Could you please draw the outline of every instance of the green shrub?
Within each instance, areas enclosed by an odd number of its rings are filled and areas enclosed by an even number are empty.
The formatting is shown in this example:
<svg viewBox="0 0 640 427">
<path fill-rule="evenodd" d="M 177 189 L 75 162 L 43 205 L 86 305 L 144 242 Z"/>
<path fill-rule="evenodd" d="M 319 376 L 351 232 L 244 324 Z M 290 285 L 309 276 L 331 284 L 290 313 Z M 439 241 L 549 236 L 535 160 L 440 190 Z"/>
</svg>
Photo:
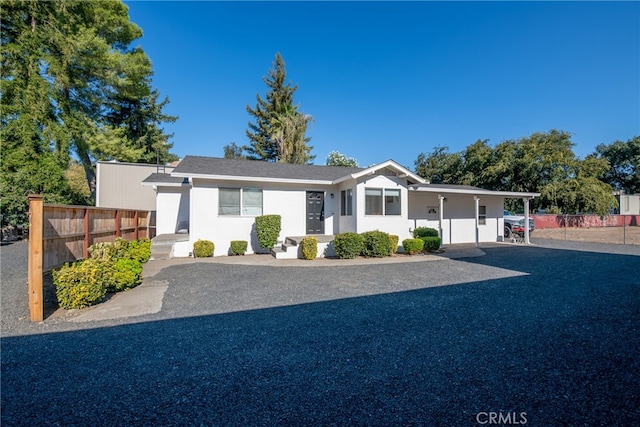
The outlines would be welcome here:
<svg viewBox="0 0 640 427">
<path fill-rule="evenodd" d="M 436 251 L 440 248 L 441 242 L 441 241 L 440 237 L 436 237 L 426 236 L 428 237 L 423 237 L 420 239 L 424 241 L 424 251 Z"/>
<path fill-rule="evenodd" d="M 123 258 L 114 262 L 107 287 L 107 291 L 116 291 L 116 292 L 135 287 L 141 283 L 143 268 L 141 262 L 131 259 Z"/>
<path fill-rule="evenodd" d="M 263 215 L 255 217 L 255 222 L 257 238 L 259 243 L 262 248 L 269 249 L 275 245 L 281 229 L 281 215 Z"/>
<path fill-rule="evenodd" d="M 91 258 L 101 260 L 114 262 L 120 259 L 132 259 L 144 263 L 149 260 L 151 253 L 151 242 L 148 238 L 135 241 L 130 241 L 120 238 L 116 238 L 113 243 L 108 242 L 96 243 L 89 247 L 89 254 Z"/>
<path fill-rule="evenodd" d="M 66 309 L 75 309 L 90 306 L 103 299 L 107 291 L 107 283 L 109 274 L 105 274 L 108 267 L 104 261 L 93 259 L 87 259 L 71 264 L 67 263 L 62 267 L 52 273 L 53 281 L 56 288 L 56 294 L 59 305 Z"/>
<path fill-rule="evenodd" d="M 390 245 L 390 255 L 396 253 L 398 249 L 399 237 L 400 236 L 394 235 L 389 235 Z"/>
<path fill-rule="evenodd" d="M 318 243 L 316 237 L 304 237 L 301 242 L 301 250 L 303 258 L 307 260 L 312 260 L 316 258 L 318 250 Z"/>
<path fill-rule="evenodd" d="M 422 252 L 424 245 L 424 241 L 421 239 L 405 239 L 402 243 L 405 254 L 411 255 Z"/>
<path fill-rule="evenodd" d="M 235 255 L 244 255 L 246 252 L 248 246 L 248 242 L 246 241 L 231 241 L 230 245 L 231 249 L 231 252 Z"/>
<path fill-rule="evenodd" d="M 128 258 L 137 261 L 142 264 L 146 263 L 150 259 L 151 253 L 151 240 L 146 238 L 135 241 L 129 242 Z"/>
<path fill-rule="evenodd" d="M 194 257 L 209 257 L 213 256 L 214 251 L 215 247 L 213 242 L 206 240 L 198 239 L 194 244 L 193 249 L 193 253 Z"/>
<path fill-rule="evenodd" d="M 338 258 L 343 259 L 354 259 L 363 251 L 363 240 L 361 235 L 353 232 L 347 232 L 336 235 L 333 242 L 335 251 Z"/>
<path fill-rule="evenodd" d="M 90 246 L 88 250 L 90 258 L 100 260 L 110 260 L 114 257 L 114 253 L 113 244 L 110 242 L 102 242 L 100 243 L 96 243 Z"/>
<path fill-rule="evenodd" d="M 363 240 L 363 248 L 361 254 L 366 257 L 377 257 L 379 258 L 389 256 L 391 249 L 390 241 L 388 233 L 376 230 L 361 233 Z"/>
<path fill-rule="evenodd" d="M 431 237 L 439 237 L 439 233 L 437 229 L 426 227 L 418 227 L 414 229 L 413 234 L 414 238 Z"/>
</svg>

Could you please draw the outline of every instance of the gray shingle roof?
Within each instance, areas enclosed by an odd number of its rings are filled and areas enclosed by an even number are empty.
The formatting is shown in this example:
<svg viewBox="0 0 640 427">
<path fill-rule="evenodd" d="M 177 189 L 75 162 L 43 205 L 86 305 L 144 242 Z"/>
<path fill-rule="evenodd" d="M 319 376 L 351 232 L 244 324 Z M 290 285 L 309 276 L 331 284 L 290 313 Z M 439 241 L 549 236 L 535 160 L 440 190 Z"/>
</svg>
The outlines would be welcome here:
<svg viewBox="0 0 640 427">
<path fill-rule="evenodd" d="M 474 190 L 481 191 L 486 191 L 486 190 L 478 187 L 466 185 L 444 184 L 416 184 L 415 187 L 435 188 L 439 188 L 444 190 L 447 189 L 467 190 L 474 191 Z"/>
<path fill-rule="evenodd" d="M 186 156 L 173 171 L 174 174 L 189 175 L 206 175 L 280 179 L 326 181 L 333 181 L 337 179 L 363 170 L 363 168 L 342 167 L 277 163 L 263 161 L 241 160 L 196 156 Z"/>
<path fill-rule="evenodd" d="M 146 183 L 161 183 L 178 184 L 182 184 L 185 178 L 181 177 L 175 177 L 165 173 L 152 173 L 146 178 L 141 182 Z"/>
</svg>

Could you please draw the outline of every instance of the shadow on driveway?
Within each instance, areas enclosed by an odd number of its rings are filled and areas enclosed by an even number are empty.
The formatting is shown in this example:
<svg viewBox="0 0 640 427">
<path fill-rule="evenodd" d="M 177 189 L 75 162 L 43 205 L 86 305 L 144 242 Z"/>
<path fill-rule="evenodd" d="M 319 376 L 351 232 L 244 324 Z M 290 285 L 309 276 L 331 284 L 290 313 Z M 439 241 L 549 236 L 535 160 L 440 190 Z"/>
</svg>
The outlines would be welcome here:
<svg viewBox="0 0 640 427">
<path fill-rule="evenodd" d="M 639 417 L 640 338 L 637 323 L 640 307 L 639 257 L 541 248 L 486 248 L 487 255 L 467 260 L 425 263 L 423 279 L 429 284 L 429 272 L 470 278 L 470 283 L 303 303 L 47 334 L 2 338 L 2 425 L 383 425 L 477 425 L 478 412 L 526 413 L 527 425 L 632 425 Z M 229 290 L 261 269 L 234 266 L 231 270 L 204 264 L 187 283 L 170 285 L 166 310 L 186 313 L 188 305 L 215 296 L 216 286 Z M 530 273 L 485 280 L 473 280 L 474 272 L 488 266 Z M 342 276 L 356 282 L 360 271 L 344 267 L 308 281 L 330 281 Z M 399 265 L 369 272 L 373 278 L 403 277 L 409 267 Z M 282 269 L 265 269 L 255 281 L 255 287 L 277 277 L 286 282 Z M 298 281 L 313 274 L 308 267 L 291 273 Z M 181 268 L 173 267 L 157 275 L 170 279 Z"/>
</svg>

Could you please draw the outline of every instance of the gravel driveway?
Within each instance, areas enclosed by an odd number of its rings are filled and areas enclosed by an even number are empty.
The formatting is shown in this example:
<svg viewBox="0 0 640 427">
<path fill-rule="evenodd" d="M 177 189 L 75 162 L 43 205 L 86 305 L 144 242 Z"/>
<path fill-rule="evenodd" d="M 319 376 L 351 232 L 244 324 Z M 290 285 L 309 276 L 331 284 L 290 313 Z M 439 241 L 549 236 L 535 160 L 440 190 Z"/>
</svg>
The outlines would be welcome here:
<svg viewBox="0 0 640 427">
<path fill-rule="evenodd" d="M 77 324 L 60 317 L 30 325 L 26 308 L 9 307 L 26 299 L 25 277 L 12 265 L 27 255 L 22 243 L 1 247 L 2 280 L 2 425 L 223 425 L 325 425 L 436 426 L 487 425 L 490 418 L 535 426 L 570 425 L 631 425 L 640 418 L 640 331 L 640 247 L 534 240 L 537 246 L 487 245 L 482 257 L 406 263 L 376 264 L 325 268 L 252 266 L 215 263 L 176 264 L 159 272 L 154 278 L 169 283 L 160 312 L 133 318 Z"/>
</svg>

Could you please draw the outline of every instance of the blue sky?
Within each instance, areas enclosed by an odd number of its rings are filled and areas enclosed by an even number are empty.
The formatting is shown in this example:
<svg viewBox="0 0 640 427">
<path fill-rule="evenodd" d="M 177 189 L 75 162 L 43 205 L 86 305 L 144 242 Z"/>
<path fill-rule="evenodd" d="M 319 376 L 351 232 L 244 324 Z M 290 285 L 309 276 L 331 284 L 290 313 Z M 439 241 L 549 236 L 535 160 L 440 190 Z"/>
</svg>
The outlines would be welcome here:
<svg viewBox="0 0 640 427">
<path fill-rule="evenodd" d="M 133 43 L 142 46 L 152 61 L 155 73 L 153 84 L 170 102 L 165 112 L 179 116 L 179 121 L 164 128 L 174 134 L 174 152 L 181 157 L 188 155 L 223 157 L 223 146 L 232 142 L 248 144 L 245 132 L 250 119 L 245 105 L 255 106 L 257 93 L 264 97 L 266 86 L 263 81 L 278 51 L 284 56 L 288 80 L 299 86 L 294 98 L 300 110 L 315 117 L 308 132 L 317 164 L 324 164 L 328 152 L 338 150 L 365 166 L 391 158 L 412 169 L 420 152 L 430 153 L 439 144 L 458 152 L 479 139 L 489 139 L 491 144 L 557 128 L 571 133 L 575 153 L 582 158 L 592 152 L 597 144 L 629 139 L 640 134 L 640 2 L 292 2 L 126 1 L 132 21 L 141 27 L 145 36 Z"/>
</svg>

